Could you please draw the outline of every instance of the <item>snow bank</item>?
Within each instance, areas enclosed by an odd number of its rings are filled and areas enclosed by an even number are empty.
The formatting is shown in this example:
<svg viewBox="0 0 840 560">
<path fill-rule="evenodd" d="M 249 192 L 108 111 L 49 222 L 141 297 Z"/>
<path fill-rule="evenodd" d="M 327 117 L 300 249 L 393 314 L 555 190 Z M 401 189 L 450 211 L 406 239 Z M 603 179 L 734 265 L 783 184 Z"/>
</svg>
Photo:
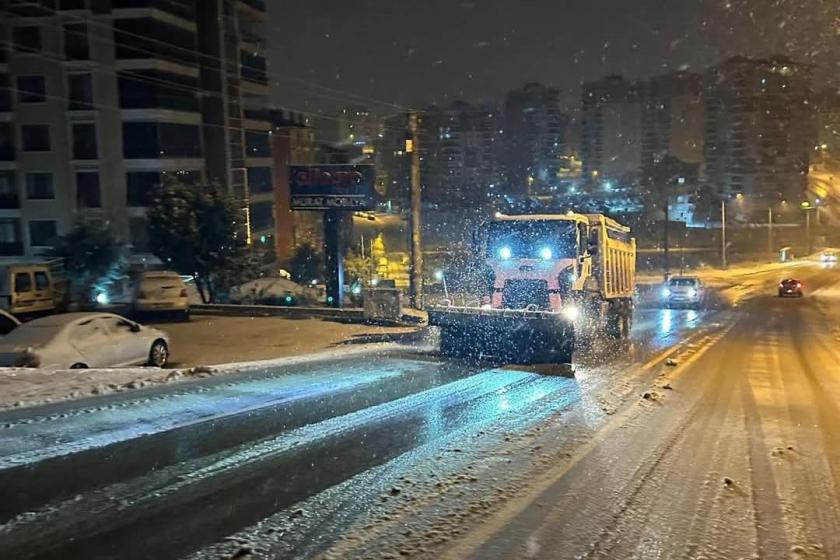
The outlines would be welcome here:
<svg viewBox="0 0 840 560">
<path fill-rule="evenodd" d="M 396 343 L 372 343 L 356 345 L 351 348 L 343 347 L 309 354 L 257 361 L 232 363 L 176 369 L 162 369 L 147 367 L 137 368 L 69 370 L 58 370 L 15 368 L 0 368 L 0 410 L 34 406 L 61 401 L 99 396 L 150 387 L 223 375 L 235 374 L 296 365 L 396 349 L 400 345 Z"/>
</svg>

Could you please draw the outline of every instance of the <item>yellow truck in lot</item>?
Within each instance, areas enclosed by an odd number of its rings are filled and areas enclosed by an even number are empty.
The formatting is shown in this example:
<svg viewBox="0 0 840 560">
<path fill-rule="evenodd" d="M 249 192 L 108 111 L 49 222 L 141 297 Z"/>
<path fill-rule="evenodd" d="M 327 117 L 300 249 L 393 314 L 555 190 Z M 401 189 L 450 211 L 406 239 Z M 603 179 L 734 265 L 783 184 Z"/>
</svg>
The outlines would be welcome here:
<svg viewBox="0 0 840 560">
<path fill-rule="evenodd" d="M 636 260 L 636 245 L 629 228 L 604 215 L 568 212 L 564 214 L 499 215 L 484 228 L 482 249 L 489 274 L 488 290 L 480 307 L 458 307 L 446 304 L 429 308 L 429 324 L 441 328 L 441 353 L 452 356 L 495 356 L 520 363 L 549 361 L 571 363 L 575 345 L 602 335 L 618 339 L 628 337 L 633 321 Z"/>
<path fill-rule="evenodd" d="M 16 263 L 6 264 L 0 263 L 0 308 L 17 317 L 37 316 L 50 314 L 56 311 L 57 288 L 50 268 L 47 264 L 29 263 Z"/>
</svg>

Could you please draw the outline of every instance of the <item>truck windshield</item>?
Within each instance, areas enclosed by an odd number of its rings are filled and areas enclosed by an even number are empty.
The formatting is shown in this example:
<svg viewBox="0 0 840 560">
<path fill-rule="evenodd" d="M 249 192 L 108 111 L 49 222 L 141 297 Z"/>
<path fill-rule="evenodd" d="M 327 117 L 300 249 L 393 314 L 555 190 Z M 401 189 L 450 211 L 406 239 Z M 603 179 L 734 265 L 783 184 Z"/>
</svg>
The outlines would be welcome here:
<svg viewBox="0 0 840 560">
<path fill-rule="evenodd" d="M 489 228 L 488 241 L 488 248 L 489 256 L 493 258 L 530 258 L 547 260 L 554 259 L 574 258 L 577 254 L 577 238 L 575 222 L 564 220 L 512 220 L 492 223 Z"/>
</svg>

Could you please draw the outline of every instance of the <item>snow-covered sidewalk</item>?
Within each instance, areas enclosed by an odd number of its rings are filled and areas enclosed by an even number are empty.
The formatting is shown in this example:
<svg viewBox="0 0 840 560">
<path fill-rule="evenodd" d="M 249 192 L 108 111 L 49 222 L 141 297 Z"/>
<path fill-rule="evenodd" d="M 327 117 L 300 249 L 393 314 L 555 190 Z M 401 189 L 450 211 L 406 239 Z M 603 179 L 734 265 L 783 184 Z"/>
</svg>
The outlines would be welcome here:
<svg viewBox="0 0 840 560">
<path fill-rule="evenodd" d="M 143 367 L 111 369 L 57 370 L 18 368 L 0 368 L 0 410 L 27 407 L 60 401 L 92 397 L 214 376 L 233 374 L 267 368 L 280 368 L 317 360 L 324 360 L 390 348 L 390 343 L 414 332 L 416 328 L 389 328 L 365 325 L 352 325 L 313 320 L 291 320 L 279 318 L 213 318 L 201 317 L 191 322 L 159 325 L 172 337 L 172 355 L 174 370 Z"/>
</svg>

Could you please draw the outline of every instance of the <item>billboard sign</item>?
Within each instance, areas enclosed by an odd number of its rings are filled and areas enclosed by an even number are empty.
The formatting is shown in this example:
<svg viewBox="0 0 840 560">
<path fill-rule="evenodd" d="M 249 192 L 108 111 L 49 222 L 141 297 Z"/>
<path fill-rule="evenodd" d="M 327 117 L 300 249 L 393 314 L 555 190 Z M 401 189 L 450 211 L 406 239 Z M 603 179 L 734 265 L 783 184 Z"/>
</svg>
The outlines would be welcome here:
<svg viewBox="0 0 840 560">
<path fill-rule="evenodd" d="M 373 165 L 338 164 L 340 165 L 309 165 L 289 167 L 289 179 L 292 210 L 346 210 L 350 211 L 373 210 L 375 203 L 374 188 L 375 174 Z"/>
</svg>

